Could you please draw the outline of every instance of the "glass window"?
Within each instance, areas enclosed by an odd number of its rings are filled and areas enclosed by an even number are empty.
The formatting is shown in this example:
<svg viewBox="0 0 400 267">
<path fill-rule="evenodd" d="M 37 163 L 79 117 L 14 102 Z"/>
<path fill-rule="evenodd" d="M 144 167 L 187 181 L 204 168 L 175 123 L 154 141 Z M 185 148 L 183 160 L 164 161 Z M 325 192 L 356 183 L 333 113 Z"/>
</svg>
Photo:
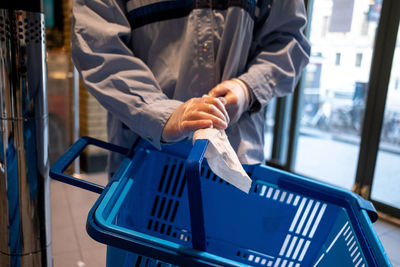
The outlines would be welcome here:
<svg viewBox="0 0 400 267">
<path fill-rule="evenodd" d="M 349 189 L 353 186 L 355 177 L 359 150 L 360 134 L 363 118 L 368 86 L 368 81 L 373 50 L 374 39 L 380 12 L 380 3 L 376 0 L 315 0 L 309 3 L 313 5 L 313 13 L 310 17 L 310 40 L 312 47 L 310 62 L 306 69 L 301 107 L 302 111 L 294 170 L 298 173 Z M 355 67 L 355 54 L 357 59 L 357 67 Z"/>
<path fill-rule="evenodd" d="M 369 27 L 369 20 L 368 13 L 365 13 L 364 16 L 363 22 L 361 28 L 362 26 L 361 31 L 361 35 L 368 35 Z"/>
<path fill-rule="evenodd" d="M 384 119 L 382 127 L 380 143 L 372 188 L 372 199 L 400 208 L 400 90 L 397 89 L 400 78 L 400 30 L 399 30 L 395 52 L 392 67 L 391 76 L 389 84 L 388 94 L 386 102 Z"/>
<path fill-rule="evenodd" d="M 340 65 L 341 55 L 341 53 L 336 53 L 335 65 L 338 66 Z"/>
<path fill-rule="evenodd" d="M 361 53 L 357 53 L 356 56 L 356 61 L 355 66 L 357 67 L 361 67 L 362 60 L 363 54 Z"/>
</svg>

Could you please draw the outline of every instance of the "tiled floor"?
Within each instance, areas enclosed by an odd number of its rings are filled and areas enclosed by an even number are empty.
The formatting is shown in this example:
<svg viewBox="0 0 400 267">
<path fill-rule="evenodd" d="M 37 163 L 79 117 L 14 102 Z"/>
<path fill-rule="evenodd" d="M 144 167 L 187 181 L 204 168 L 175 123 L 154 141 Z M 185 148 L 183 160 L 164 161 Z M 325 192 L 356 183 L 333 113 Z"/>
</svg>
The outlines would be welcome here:
<svg viewBox="0 0 400 267">
<path fill-rule="evenodd" d="M 53 180 L 51 180 L 52 241 L 54 264 L 55 267 L 97 267 L 105 266 L 106 252 L 106 246 L 100 243 L 95 241 L 87 234 L 85 226 L 88 212 L 99 195 L 82 189 L 81 189 Z M 105 185 L 107 180 L 106 175 L 102 173 L 100 174 L 92 174 L 85 178 L 91 181 L 100 184 Z"/>
<path fill-rule="evenodd" d="M 51 198 L 53 255 L 55 267 L 98 267 L 105 266 L 106 252 L 106 246 L 91 239 L 86 232 L 85 225 L 88 212 L 94 203 L 98 196 L 97 194 L 70 186 L 53 180 L 51 182 Z M 393 225 L 380 219 L 374 226 L 394 267 L 400 267 L 400 227 Z M 100 184 L 105 185 L 107 181 L 106 175 L 103 173 L 98 174 L 90 174 L 86 178 L 91 181 Z"/>
</svg>

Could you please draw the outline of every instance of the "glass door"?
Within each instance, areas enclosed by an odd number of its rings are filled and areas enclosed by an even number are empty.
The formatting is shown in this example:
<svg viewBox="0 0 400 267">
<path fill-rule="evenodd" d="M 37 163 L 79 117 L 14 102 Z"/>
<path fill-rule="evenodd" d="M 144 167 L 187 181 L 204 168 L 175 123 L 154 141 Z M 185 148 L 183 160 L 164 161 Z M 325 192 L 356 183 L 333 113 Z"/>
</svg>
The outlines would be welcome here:
<svg viewBox="0 0 400 267">
<path fill-rule="evenodd" d="M 374 42 L 381 9 L 381 0 L 315 0 L 309 3 L 313 10 L 309 17 L 310 29 L 310 41 L 312 46 L 310 63 L 306 69 L 301 106 L 301 118 L 294 169 L 297 173 L 318 179 L 344 188 L 351 189 L 354 183 L 358 157 L 360 140 L 360 134 L 362 127 Z"/>
<path fill-rule="evenodd" d="M 396 46 L 393 60 L 388 92 L 386 100 L 385 110 L 377 160 L 372 187 L 371 198 L 390 206 L 400 209 L 400 33 L 398 33 Z"/>
</svg>

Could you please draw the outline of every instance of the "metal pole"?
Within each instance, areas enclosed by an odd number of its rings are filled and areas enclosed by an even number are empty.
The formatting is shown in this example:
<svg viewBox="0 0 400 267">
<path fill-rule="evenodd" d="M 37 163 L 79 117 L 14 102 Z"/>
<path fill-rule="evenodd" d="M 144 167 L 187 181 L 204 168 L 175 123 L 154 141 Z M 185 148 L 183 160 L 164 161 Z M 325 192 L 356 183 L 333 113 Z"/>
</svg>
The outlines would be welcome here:
<svg viewBox="0 0 400 267">
<path fill-rule="evenodd" d="M 73 141 L 76 142 L 79 138 L 79 129 L 80 131 L 79 124 L 79 74 L 75 66 L 73 68 L 73 121 L 74 119 L 73 126 Z M 74 175 L 76 176 L 80 176 L 80 164 L 79 160 L 75 160 L 74 165 Z"/>
<path fill-rule="evenodd" d="M 0 266 L 52 266 L 50 219 L 50 193 L 48 172 L 49 168 L 48 149 L 48 118 L 46 88 L 46 60 L 43 5 L 41 1 L 27 1 L 13 0 L 11 1 L 2 1 L 0 5 L 0 129 L 1 136 L 0 143 Z"/>
</svg>

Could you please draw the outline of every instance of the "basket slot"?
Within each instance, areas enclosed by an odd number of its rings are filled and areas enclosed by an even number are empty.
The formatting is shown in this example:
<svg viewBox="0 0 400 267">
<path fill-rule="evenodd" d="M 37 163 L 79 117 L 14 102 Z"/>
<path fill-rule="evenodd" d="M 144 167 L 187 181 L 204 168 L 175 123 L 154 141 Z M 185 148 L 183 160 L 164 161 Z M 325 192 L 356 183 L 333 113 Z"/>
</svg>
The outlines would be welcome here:
<svg viewBox="0 0 400 267">
<path fill-rule="evenodd" d="M 159 199 L 160 197 L 158 195 L 155 197 L 155 201 L 152 208 L 151 215 L 152 216 L 154 217 L 158 206 Z"/>
<path fill-rule="evenodd" d="M 161 234 L 171 236 L 172 231 L 172 227 L 169 223 L 173 223 L 175 219 L 179 206 L 180 201 L 175 199 L 162 196 L 156 195 L 153 205 L 151 215 L 147 222 L 147 230 Z M 175 233 L 175 239 L 177 236 Z"/>
<path fill-rule="evenodd" d="M 205 177 L 208 179 L 211 177 L 211 173 L 211 169 L 207 169 L 207 172 Z M 213 177 L 211 178 L 215 179 L 215 177 Z"/>
<path fill-rule="evenodd" d="M 163 222 L 157 221 L 158 220 L 149 219 L 148 221 L 147 228 L 148 230 L 156 232 L 163 234 L 170 235 L 172 226 Z M 167 228 L 167 231 L 164 230 Z M 154 221 L 154 226 L 153 224 Z"/>
<path fill-rule="evenodd" d="M 136 267 L 140 267 L 141 265 L 142 259 L 143 257 L 142 256 L 138 256 L 137 259 L 135 266 Z"/>
<path fill-rule="evenodd" d="M 169 199 L 166 209 L 163 219 L 166 220 L 168 220 L 168 216 L 170 212 L 172 206 L 173 200 L 174 199 Z"/>
<path fill-rule="evenodd" d="M 291 202 L 293 198 L 294 194 L 293 193 L 289 193 L 288 198 L 287 196 L 286 204 L 291 205 Z"/>
<path fill-rule="evenodd" d="M 158 232 L 158 228 L 159 222 L 157 221 L 155 221 L 154 228 L 153 230 L 156 232 Z"/>
<path fill-rule="evenodd" d="M 170 196 L 174 196 L 179 198 L 182 196 L 185 186 L 186 182 L 184 178 L 184 161 L 179 159 L 170 157 L 166 157 L 165 163 L 161 175 L 158 186 L 158 192 L 165 195 Z"/>
<path fill-rule="evenodd" d="M 164 193 L 167 194 L 168 194 L 172 179 L 174 178 L 175 174 L 176 164 L 176 160 L 174 160 L 172 166 L 171 164 L 170 169 L 166 185 L 164 189 Z"/>
<path fill-rule="evenodd" d="M 252 266 L 269 266 L 286 267 L 290 266 L 292 267 L 299 266 L 303 265 L 302 261 L 304 256 L 311 242 L 310 241 L 306 242 L 303 240 L 297 239 L 297 236 L 294 240 L 299 240 L 296 254 L 296 259 L 285 257 L 285 255 L 279 255 L 273 256 L 261 253 L 253 250 L 247 249 L 241 249 L 236 251 L 235 255 L 238 261 L 248 264 Z M 287 239 L 289 244 L 290 239 Z M 303 254 L 303 256 L 300 255 Z"/>
<path fill-rule="evenodd" d="M 186 178 L 184 175 L 183 178 L 180 180 L 182 180 L 178 194 L 179 199 L 181 196 L 182 198 L 182 194 L 183 194 L 186 183 Z"/>
<path fill-rule="evenodd" d="M 190 238 L 190 236 L 186 233 L 181 233 L 179 236 L 179 240 L 186 242 L 189 242 Z"/>
<path fill-rule="evenodd" d="M 258 254 L 254 252 L 246 251 L 237 251 L 236 256 L 242 261 L 248 263 L 250 262 L 251 265 L 268 266 L 273 266 L 274 262 L 273 258 L 269 256 L 261 254 Z"/>
<path fill-rule="evenodd" d="M 229 185 L 231 184 L 227 182 L 222 179 L 212 172 L 213 171 L 209 168 L 202 166 L 200 172 L 200 174 L 201 178 L 202 178 L 216 182 L 227 185 L 231 186 Z"/>
<path fill-rule="evenodd" d="M 323 204 L 319 210 L 320 202 L 316 202 L 305 226 L 302 233 L 302 236 L 307 236 L 308 233 L 308 238 L 312 239 L 326 209 L 327 205 Z M 299 235 L 306 220 L 307 220 L 308 212 L 302 213 L 304 207 L 306 202 L 306 198 L 303 199 L 292 222 L 288 232 L 294 232 Z M 312 203 L 311 199 L 308 204 L 306 209 L 311 209 Z M 298 221 L 298 226 L 297 224 Z"/>
<path fill-rule="evenodd" d="M 295 235 L 287 234 L 283 245 L 279 253 L 278 259 L 289 262 L 302 262 L 309 248 L 312 241 Z"/>
<path fill-rule="evenodd" d="M 151 216 L 153 218 L 149 218 L 147 224 L 147 229 L 151 231 L 157 232 L 162 234 L 171 235 L 172 226 L 166 222 L 170 221 L 172 223 L 174 222 L 176 214 L 178 210 L 179 205 L 179 201 L 171 198 L 163 197 L 156 195 L 152 209 Z"/>
<path fill-rule="evenodd" d="M 168 217 L 170 222 L 174 222 L 175 218 L 179 205 L 179 201 L 175 199 L 175 205 L 173 199 L 167 199 L 166 197 L 162 197 L 160 202 L 160 196 L 156 196 L 154 202 L 152 209 L 151 216 L 152 217 L 154 217 L 168 221 Z M 166 208 L 164 208 L 167 201 L 168 201 Z M 157 217 L 156 215 L 157 212 Z"/>
<path fill-rule="evenodd" d="M 265 198 L 269 200 L 278 201 L 282 203 L 284 203 L 288 205 L 297 206 L 301 198 L 301 196 L 281 189 L 279 189 L 270 185 L 268 186 L 264 184 L 261 184 L 255 183 L 254 189 L 252 193 L 257 195 L 262 198 Z"/>
<path fill-rule="evenodd" d="M 185 182 L 183 168 L 184 170 L 184 163 L 182 160 L 167 156 L 165 161 L 158 184 L 157 190 L 151 210 L 150 216 L 147 222 L 147 230 L 160 234 L 170 236 L 175 234 L 174 238 L 179 239 L 180 235 L 175 233 L 170 223 L 174 222 L 178 211 L 180 200 L 184 190 Z M 188 240 L 188 238 L 184 238 L 183 241 Z"/>
<path fill-rule="evenodd" d="M 163 185 L 166 175 L 167 171 L 169 166 L 168 161 L 169 158 L 167 158 L 167 161 L 165 165 L 164 166 L 161 177 L 158 189 L 158 192 L 162 192 L 162 189 Z"/>
<path fill-rule="evenodd" d="M 179 205 L 179 201 L 176 201 L 174 207 L 173 211 L 171 215 L 170 221 L 173 222 L 174 222 L 175 218 Z"/>
<path fill-rule="evenodd" d="M 173 199 L 169 199 L 168 202 L 166 210 L 165 208 L 164 216 L 161 215 L 163 215 L 162 212 L 164 211 L 164 207 L 166 199 L 164 196 L 160 205 L 159 211 L 157 215 L 157 218 L 162 219 L 166 221 L 168 221 L 168 216 L 170 222 L 174 222 L 175 218 L 179 205 L 179 201 L 177 200 L 175 200 L 175 204 L 173 204 L 174 200 Z M 156 196 L 155 202 L 153 208 L 154 213 L 152 212 L 151 216 L 154 217 L 155 211 L 157 208 L 159 196 Z M 172 207 L 172 211 L 171 209 Z"/>
<path fill-rule="evenodd" d="M 160 229 L 160 233 L 163 234 L 165 229 L 165 223 L 162 223 Z"/>
<path fill-rule="evenodd" d="M 180 162 L 179 164 L 178 171 L 176 175 L 176 177 L 172 188 L 171 195 L 175 195 L 179 183 L 182 179 L 181 180 L 182 176 L 181 177 L 182 173 L 183 167 L 184 166 L 183 162 Z"/>
<path fill-rule="evenodd" d="M 164 262 L 151 258 L 141 255 L 133 253 L 128 253 L 126 258 L 125 260 L 124 267 L 143 267 L 152 266 L 159 267 L 168 266 L 172 266 L 172 265 L 164 263 Z"/>
<path fill-rule="evenodd" d="M 172 227 L 173 226 L 169 225 L 168 226 L 166 233 L 168 236 L 171 234 Z"/>
<path fill-rule="evenodd" d="M 179 229 L 170 224 L 154 219 L 149 219 L 148 222 L 147 226 L 147 230 L 151 231 L 151 232 L 159 234 L 168 236 L 185 243 L 189 242 L 191 239 L 191 234 L 186 230 Z"/>
<path fill-rule="evenodd" d="M 347 221 L 346 221 L 327 248 L 321 255 L 317 261 L 316 265 L 320 264 L 323 265 L 327 262 L 331 262 L 333 257 L 334 258 L 338 251 L 342 252 L 341 254 L 347 258 L 350 263 L 351 261 L 354 266 L 365 266 L 368 264 L 365 258 L 362 250 L 359 243 L 358 243 L 356 235 L 352 228 L 351 224 Z"/>
<path fill-rule="evenodd" d="M 153 222 L 152 219 L 150 219 L 148 220 L 147 229 L 150 230 L 151 230 L 152 222 Z"/>
<path fill-rule="evenodd" d="M 282 191 L 282 193 L 279 199 L 280 202 L 284 202 L 284 201 L 286 197 L 287 193 L 286 191 Z"/>
<path fill-rule="evenodd" d="M 172 160 L 171 157 L 166 157 L 166 158 L 162 174 L 160 180 L 159 186 L 158 188 L 158 192 L 162 193 L 164 190 L 164 192 L 168 190 L 168 182 L 171 178 L 171 175 L 173 175 L 175 167 L 175 166 L 174 162 L 171 163 Z M 164 187 L 165 185 L 165 189 Z"/>
<path fill-rule="evenodd" d="M 167 156 L 166 160 L 162 173 L 158 188 L 158 192 L 173 196 L 175 195 L 179 187 L 179 185 L 182 179 L 183 174 L 183 170 L 184 164 L 182 160 L 178 160 L 174 158 L 168 157 Z M 178 196 L 181 191 L 182 190 L 180 190 L 178 192 Z"/>
<path fill-rule="evenodd" d="M 259 190 L 261 187 L 261 185 L 257 184 L 256 183 L 253 187 L 253 190 L 251 191 L 250 189 L 250 192 L 253 192 L 253 193 L 258 194 Z"/>
<path fill-rule="evenodd" d="M 166 198 L 164 197 L 162 197 L 159 209 L 158 210 L 157 218 L 162 218 L 162 213 L 163 213 L 166 200 Z"/>
</svg>

